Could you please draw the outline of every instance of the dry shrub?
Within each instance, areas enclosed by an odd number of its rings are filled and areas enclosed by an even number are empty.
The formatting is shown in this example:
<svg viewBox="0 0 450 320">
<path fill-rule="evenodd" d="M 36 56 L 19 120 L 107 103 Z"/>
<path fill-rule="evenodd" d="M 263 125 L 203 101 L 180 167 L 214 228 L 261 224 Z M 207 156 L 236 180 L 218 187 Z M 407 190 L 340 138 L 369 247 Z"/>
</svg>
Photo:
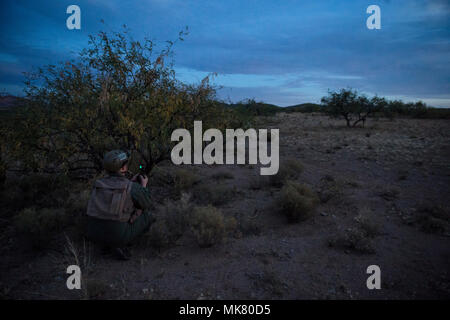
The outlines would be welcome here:
<svg viewBox="0 0 450 320">
<path fill-rule="evenodd" d="M 12 178 L 5 182 L 5 189 L 2 193 L 3 210 L 8 209 L 12 211 L 19 211 L 27 207 L 35 207 L 39 208 L 58 207 L 64 205 L 69 194 L 71 184 L 67 176 L 63 175 L 53 175 L 32 174 L 28 175 L 25 175 L 19 178 Z"/>
<path fill-rule="evenodd" d="M 159 166 L 155 166 L 150 173 L 149 179 L 149 183 L 150 185 L 154 185 L 161 186 L 161 185 L 168 186 L 174 183 L 172 171 L 167 168 L 164 168 Z"/>
<path fill-rule="evenodd" d="M 363 208 L 358 215 L 354 218 L 356 225 L 345 230 L 339 233 L 335 236 L 329 239 L 329 245 L 333 247 L 340 247 L 356 251 L 357 252 L 371 254 L 375 253 L 375 249 L 373 240 L 380 232 L 381 227 L 379 223 L 376 222 L 369 209 Z"/>
<path fill-rule="evenodd" d="M 381 230 L 381 225 L 375 219 L 372 215 L 372 211 L 368 208 L 365 207 L 360 210 L 360 212 L 354 219 L 358 224 L 358 225 L 369 238 L 373 238 L 380 234 Z"/>
<path fill-rule="evenodd" d="M 340 247 L 356 251 L 362 253 L 366 253 L 371 254 L 375 253 L 375 250 L 373 244 L 372 238 L 369 237 L 363 229 L 356 227 L 352 227 L 354 228 L 349 228 L 339 234 L 333 238 L 329 240 L 329 246 L 336 247 Z"/>
<path fill-rule="evenodd" d="M 149 182 L 151 186 L 160 187 L 165 187 L 170 188 L 177 194 L 192 189 L 194 185 L 198 183 L 201 179 L 198 175 L 191 170 L 181 168 L 171 167 L 154 167 L 151 172 Z"/>
<path fill-rule="evenodd" d="M 264 271 L 261 278 L 262 286 L 264 288 L 271 293 L 271 296 L 276 296 L 280 297 L 283 296 L 285 289 L 285 284 L 282 278 L 276 273 L 272 270 L 269 269 Z"/>
<path fill-rule="evenodd" d="M 419 225 L 421 230 L 428 233 L 445 233 L 449 229 L 450 225 L 450 210 L 442 205 L 438 205 L 431 203 L 421 203 L 417 208 L 415 218 L 415 223 Z"/>
<path fill-rule="evenodd" d="M 262 272 L 254 273 L 248 273 L 247 275 L 254 283 L 255 287 L 260 288 L 267 292 L 272 297 L 276 296 L 278 297 L 282 297 L 287 287 L 285 282 L 283 280 L 273 269 L 273 267 L 266 267 Z"/>
<path fill-rule="evenodd" d="M 68 230 L 64 230 L 69 233 L 76 239 L 80 239 L 85 235 L 87 224 L 87 218 L 86 214 L 88 202 L 91 194 L 91 190 L 82 190 L 80 191 L 71 193 L 66 202 L 64 207 L 67 217 L 71 221 L 68 226 Z"/>
<path fill-rule="evenodd" d="M 90 190 L 84 190 L 75 193 L 71 193 L 66 202 L 66 206 L 65 207 L 66 211 L 68 214 L 76 216 L 84 214 L 86 212 L 91 192 Z"/>
<path fill-rule="evenodd" d="M 195 207 L 190 218 L 190 228 L 197 242 L 200 247 L 210 247 L 223 241 L 227 233 L 236 227 L 236 220 L 233 218 L 225 218 L 220 210 L 210 205 L 209 206 L 199 207 Z"/>
<path fill-rule="evenodd" d="M 283 187 L 277 200 L 281 213 L 287 217 L 289 222 L 296 222 L 305 220 L 310 217 L 313 213 L 319 201 L 317 196 L 310 188 L 305 185 L 289 180 Z"/>
<path fill-rule="evenodd" d="M 206 184 L 202 184 L 195 187 L 194 192 L 194 197 L 197 203 L 205 205 L 210 204 L 217 206 L 221 205 L 226 203 L 232 199 L 236 193 L 236 189 L 232 187 L 227 186 L 223 184 L 211 183 Z"/>
<path fill-rule="evenodd" d="M 330 200 L 341 201 L 343 196 L 343 183 L 340 181 L 338 181 L 332 176 L 328 174 L 321 178 L 321 184 L 319 192 L 319 198 L 322 203 L 326 203 L 330 201 Z"/>
<path fill-rule="evenodd" d="M 189 170 L 179 168 L 179 169 L 174 170 L 174 182 L 176 190 L 180 192 L 185 191 L 191 189 L 194 185 L 195 184 L 200 181 L 200 177 L 191 171 Z"/>
<path fill-rule="evenodd" d="M 280 187 L 288 180 L 295 180 L 300 176 L 304 169 L 302 164 L 299 160 L 291 158 L 280 162 L 279 170 L 277 174 L 269 176 L 269 183 L 273 186 Z"/>
<path fill-rule="evenodd" d="M 18 233 L 24 236 L 33 242 L 33 246 L 40 248 L 47 246 L 55 235 L 56 233 L 61 231 L 68 223 L 68 219 L 64 209 L 52 209 L 48 208 L 38 209 L 31 207 L 23 210 L 16 215 L 13 222 Z"/>
<path fill-rule="evenodd" d="M 270 180 L 269 176 L 265 176 L 257 175 L 255 176 L 251 176 L 249 180 L 249 188 L 252 190 L 260 190 L 264 188 L 264 186 L 270 185 L 269 184 Z"/>
<path fill-rule="evenodd" d="M 173 242 L 171 241 L 172 237 L 170 234 L 170 229 L 168 229 L 167 225 L 164 220 L 159 220 L 157 219 L 151 226 L 148 233 L 147 232 L 143 238 L 143 245 L 148 246 L 159 249 L 170 246 Z"/>
<path fill-rule="evenodd" d="M 163 205 L 159 207 L 156 213 L 157 219 L 151 226 L 149 231 L 145 237 L 145 244 L 153 247 L 160 248 L 169 246 L 175 244 L 178 239 L 183 235 L 186 230 L 189 221 L 188 217 L 192 209 L 192 205 L 189 194 L 183 193 L 180 200 L 176 201 L 166 201 Z"/>
<path fill-rule="evenodd" d="M 261 233 L 261 226 L 258 219 L 251 217 L 248 215 L 243 215 L 239 220 L 239 226 L 240 230 L 243 235 L 260 235 Z"/>
<path fill-rule="evenodd" d="M 95 300 L 100 299 L 104 299 L 104 297 L 111 289 L 107 282 L 104 280 L 97 278 L 87 278 L 85 282 L 86 289 L 87 295 L 86 299 L 91 299 Z"/>
<path fill-rule="evenodd" d="M 234 175 L 230 172 L 228 171 L 222 170 L 218 172 L 213 174 L 212 177 L 213 179 L 217 180 L 234 179 Z"/>
</svg>

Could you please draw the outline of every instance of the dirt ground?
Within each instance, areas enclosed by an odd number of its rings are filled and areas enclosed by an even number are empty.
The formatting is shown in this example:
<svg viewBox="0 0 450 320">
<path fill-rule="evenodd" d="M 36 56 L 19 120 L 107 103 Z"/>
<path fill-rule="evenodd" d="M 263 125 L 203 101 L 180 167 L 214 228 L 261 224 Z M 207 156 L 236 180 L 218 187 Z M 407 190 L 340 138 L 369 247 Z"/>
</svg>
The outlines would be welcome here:
<svg viewBox="0 0 450 320">
<path fill-rule="evenodd" d="M 131 247 L 133 258 L 125 262 L 112 259 L 93 244 L 76 242 L 86 286 L 79 291 L 66 289 L 66 269 L 70 259 L 64 249 L 65 238 L 57 239 L 61 244 L 49 250 L 35 251 L 12 238 L 2 250 L 0 283 L 3 297 L 18 299 L 328 299 L 450 299 L 450 214 L 450 120 L 370 119 L 364 128 L 345 128 L 345 123 L 318 114 L 282 113 L 274 117 L 258 119 L 260 128 L 280 128 L 280 159 L 298 159 L 305 169 L 297 179 L 319 194 L 320 202 L 312 218 L 291 225 L 278 211 L 276 200 L 281 188 L 260 181 L 258 165 L 212 166 L 199 166 L 191 168 L 201 179 L 200 183 L 219 183 L 234 192 L 218 206 L 226 216 L 235 217 L 241 227 L 221 244 L 208 248 L 200 248 L 188 233 L 177 241 L 176 245 L 158 250 L 139 245 Z M 369 290 L 366 285 L 368 265 L 378 265 L 381 270 L 381 290 Z M 229 172 L 229 177 L 218 182 L 212 175 L 225 171 Z M 361 228 L 373 231 L 364 237 L 357 237 Z M 157 190 L 151 190 L 156 198 L 164 194 Z"/>
</svg>

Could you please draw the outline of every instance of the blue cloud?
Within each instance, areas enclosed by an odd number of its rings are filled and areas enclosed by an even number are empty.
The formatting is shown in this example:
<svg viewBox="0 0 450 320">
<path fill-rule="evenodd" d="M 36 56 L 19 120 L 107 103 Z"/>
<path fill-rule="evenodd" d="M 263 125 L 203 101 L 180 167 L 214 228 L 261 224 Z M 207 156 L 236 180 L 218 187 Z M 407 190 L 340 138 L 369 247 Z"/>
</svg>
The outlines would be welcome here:
<svg viewBox="0 0 450 320">
<path fill-rule="evenodd" d="M 128 25 L 136 39 L 148 36 L 157 41 L 172 40 L 188 24 L 191 35 L 175 46 L 175 65 L 178 74 L 183 81 L 196 82 L 212 71 L 220 74 L 214 80 L 224 88 L 219 91 L 220 97 L 235 100 L 250 98 L 283 105 L 319 100 L 330 89 L 351 86 L 367 93 L 403 98 L 408 100 L 423 99 L 435 105 L 450 107 L 450 65 L 448 61 L 450 50 L 450 5 L 446 0 L 378 1 L 381 11 L 381 30 L 367 30 L 366 25 L 366 9 L 373 1 L 286 1 L 240 0 L 220 1 L 152 0 L 136 1 L 92 0 L 76 1 L 82 11 L 82 31 L 70 31 L 65 27 L 66 9 L 73 1 L 3 1 L 0 16 L 2 35 L 0 42 L 0 87 L 14 88 L 16 92 L 20 90 L 21 72 L 29 71 L 32 67 L 69 59 L 87 45 L 87 36 L 101 29 L 118 30 L 122 24 Z M 100 24 L 100 19 L 105 20 L 105 25 Z"/>
</svg>

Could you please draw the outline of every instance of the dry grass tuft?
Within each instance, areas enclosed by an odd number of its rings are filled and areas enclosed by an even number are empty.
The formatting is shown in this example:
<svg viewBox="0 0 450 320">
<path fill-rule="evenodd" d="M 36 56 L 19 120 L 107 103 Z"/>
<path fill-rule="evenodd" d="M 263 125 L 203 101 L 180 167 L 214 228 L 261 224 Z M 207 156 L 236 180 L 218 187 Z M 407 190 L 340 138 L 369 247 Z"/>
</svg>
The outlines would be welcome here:
<svg viewBox="0 0 450 320">
<path fill-rule="evenodd" d="M 287 217 L 289 222 L 297 222 L 305 220 L 311 216 L 319 202 L 317 195 L 307 186 L 293 181 L 287 181 L 283 187 L 277 200 L 278 205 L 281 213 Z"/>
</svg>

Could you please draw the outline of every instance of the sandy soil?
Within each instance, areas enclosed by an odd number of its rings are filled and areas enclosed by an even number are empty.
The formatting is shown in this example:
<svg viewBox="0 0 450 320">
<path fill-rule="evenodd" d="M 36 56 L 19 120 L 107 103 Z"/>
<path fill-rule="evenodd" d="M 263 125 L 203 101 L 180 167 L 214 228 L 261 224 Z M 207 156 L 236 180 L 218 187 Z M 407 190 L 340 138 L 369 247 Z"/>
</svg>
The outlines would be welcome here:
<svg viewBox="0 0 450 320">
<path fill-rule="evenodd" d="M 295 158 L 302 162 L 304 169 L 298 180 L 308 185 L 319 194 L 321 202 L 312 218 L 296 224 L 288 224 L 284 216 L 278 214 L 275 200 L 281 188 L 263 184 L 255 189 L 254 184 L 259 178 L 259 166 L 199 166 L 193 169 L 201 178 L 201 183 L 215 183 L 212 174 L 226 170 L 234 177 L 219 182 L 233 190 L 233 196 L 219 207 L 226 216 L 233 216 L 239 221 L 251 221 L 251 227 L 233 233 L 224 243 L 210 248 L 199 248 L 188 233 L 172 247 L 156 250 L 139 245 L 132 247 L 133 259 L 126 262 L 116 261 L 90 243 L 85 251 L 79 242 L 80 264 L 86 267 L 87 290 L 69 291 L 66 287 L 66 268 L 69 262 L 64 247 L 65 238 L 57 239 L 53 249 L 37 252 L 23 246 L 20 241 L 11 240 L 2 250 L 1 275 L 2 295 L 9 298 L 48 299 L 98 298 L 103 299 L 413 299 L 450 299 L 450 232 L 449 228 L 450 184 L 450 120 L 370 120 L 365 128 L 345 128 L 343 122 L 315 114 L 279 114 L 275 117 L 259 119 L 259 127 L 280 128 L 280 159 Z M 377 232 L 369 239 L 361 239 L 362 247 L 338 244 L 352 230 L 359 227 L 362 214 L 372 224 L 377 226 Z M 381 290 L 368 290 L 366 286 L 368 265 L 378 265 L 381 269 Z M 422 219 L 434 207 L 441 207 L 442 213 L 430 220 Z M 164 194 L 153 189 L 155 198 Z"/>
</svg>

